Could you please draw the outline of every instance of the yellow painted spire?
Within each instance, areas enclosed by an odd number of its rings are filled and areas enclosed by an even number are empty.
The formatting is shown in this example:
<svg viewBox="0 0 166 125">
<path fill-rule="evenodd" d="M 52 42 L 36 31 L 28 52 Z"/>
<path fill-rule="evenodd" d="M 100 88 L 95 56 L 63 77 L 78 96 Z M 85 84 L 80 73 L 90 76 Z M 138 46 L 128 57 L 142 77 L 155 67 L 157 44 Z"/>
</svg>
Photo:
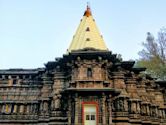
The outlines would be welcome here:
<svg viewBox="0 0 166 125">
<path fill-rule="evenodd" d="M 73 35 L 73 39 L 68 50 L 68 52 L 74 51 L 77 50 L 87 49 L 89 48 L 99 50 L 103 50 L 107 51 L 108 50 L 102 37 L 100 34 L 100 33 L 97 27 L 94 19 L 93 19 L 91 11 L 89 6 L 87 4 L 87 8 L 85 12 L 84 13 L 83 17 L 79 26 L 74 36 Z"/>
</svg>

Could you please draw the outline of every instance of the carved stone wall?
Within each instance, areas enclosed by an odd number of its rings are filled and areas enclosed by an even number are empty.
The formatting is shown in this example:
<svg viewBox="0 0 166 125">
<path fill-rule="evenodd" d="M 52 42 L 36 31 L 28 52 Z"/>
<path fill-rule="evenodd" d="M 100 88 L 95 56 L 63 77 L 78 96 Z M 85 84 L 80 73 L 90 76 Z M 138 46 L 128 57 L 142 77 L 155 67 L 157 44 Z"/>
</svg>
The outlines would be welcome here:
<svg viewBox="0 0 166 125">
<path fill-rule="evenodd" d="M 150 77 L 151 76 L 140 73 L 146 69 L 140 68 L 133 68 L 134 62 L 131 61 L 123 62 L 116 58 L 117 57 L 110 52 L 93 51 L 87 52 L 71 53 L 60 58 L 53 62 L 48 62 L 43 69 L 27 70 L 0 70 L 0 124 L 7 124 L 11 123 L 24 124 L 42 124 L 46 125 L 51 124 L 62 125 L 70 125 L 74 124 L 81 125 L 83 124 L 83 103 L 95 103 L 98 107 L 97 118 L 98 125 L 142 125 L 149 124 L 162 125 L 166 124 L 166 86 L 164 81 L 160 82 Z"/>
</svg>

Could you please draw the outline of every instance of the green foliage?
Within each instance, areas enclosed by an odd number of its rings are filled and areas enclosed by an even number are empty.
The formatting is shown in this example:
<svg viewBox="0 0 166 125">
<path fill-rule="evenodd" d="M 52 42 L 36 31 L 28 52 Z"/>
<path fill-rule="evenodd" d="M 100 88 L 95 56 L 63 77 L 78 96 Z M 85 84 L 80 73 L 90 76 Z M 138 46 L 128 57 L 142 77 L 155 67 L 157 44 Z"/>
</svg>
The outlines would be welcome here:
<svg viewBox="0 0 166 125">
<path fill-rule="evenodd" d="M 152 74 L 153 77 L 157 77 L 157 78 L 162 80 L 166 80 L 166 29 L 164 28 L 162 28 L 158 33 L 158 37 L 159 38 L 155 39 L 152 34 L 148 32 L 147 35 L 146 42 L 142 42 L 143 48 L 139 53 L 140 57 L 141 57 L 137 62 L 136 67 L 146 67 L 147 69 L 147 71 L 145 72 Z"/>
</svg>

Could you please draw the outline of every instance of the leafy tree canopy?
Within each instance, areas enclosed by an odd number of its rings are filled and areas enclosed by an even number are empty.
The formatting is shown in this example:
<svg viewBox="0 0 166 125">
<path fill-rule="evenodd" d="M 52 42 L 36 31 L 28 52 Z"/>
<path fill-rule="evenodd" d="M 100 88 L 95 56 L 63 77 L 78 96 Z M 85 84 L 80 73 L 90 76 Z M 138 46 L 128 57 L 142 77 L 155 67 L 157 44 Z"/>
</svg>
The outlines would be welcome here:
<svg viewBox="0 0 166 125">
<path fill-rule="evenodd" d="M 153 35 L 149 32 L 147 33 L 147 37 L 145 42 L 142 43 L 143 49 L 138 53 L 140 57 L 140 58 L 137 62 L 136 66 L 139 67 L 146 67 L 147 69 L 147 71 L 145 72 L 152 74 L 153 77 L 157 77 L 157 78 L 162 80 L 166 80 L 166 28 L 161 28 L 159 32 L 158 33 L 157 39 L 155 39 Z"/>
</svg>

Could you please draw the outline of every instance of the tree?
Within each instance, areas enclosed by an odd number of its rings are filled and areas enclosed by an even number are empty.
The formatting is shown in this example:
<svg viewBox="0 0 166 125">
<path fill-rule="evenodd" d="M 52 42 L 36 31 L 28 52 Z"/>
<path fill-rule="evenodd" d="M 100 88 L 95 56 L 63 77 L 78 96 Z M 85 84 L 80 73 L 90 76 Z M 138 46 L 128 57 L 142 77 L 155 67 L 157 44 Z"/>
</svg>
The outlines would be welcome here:
<svg viewBox="0 0 166 125">
<path fill-rule="evenodd" d="M 143 49 L 138 53 L 140 57 L 140 58 L 137 62 L 137 66 L 142 66 L 147 68 L 147 73 L 153 74 L 151 75 L 153 76 L 163 80 L 166 80 L 166 28 L 162 28 L 158 33 L 158 37 L 156 40 L 153 35 L 149 32 L 147 34 L 146 42 L 144 42 L 142 43 Z"/>
</svg>

